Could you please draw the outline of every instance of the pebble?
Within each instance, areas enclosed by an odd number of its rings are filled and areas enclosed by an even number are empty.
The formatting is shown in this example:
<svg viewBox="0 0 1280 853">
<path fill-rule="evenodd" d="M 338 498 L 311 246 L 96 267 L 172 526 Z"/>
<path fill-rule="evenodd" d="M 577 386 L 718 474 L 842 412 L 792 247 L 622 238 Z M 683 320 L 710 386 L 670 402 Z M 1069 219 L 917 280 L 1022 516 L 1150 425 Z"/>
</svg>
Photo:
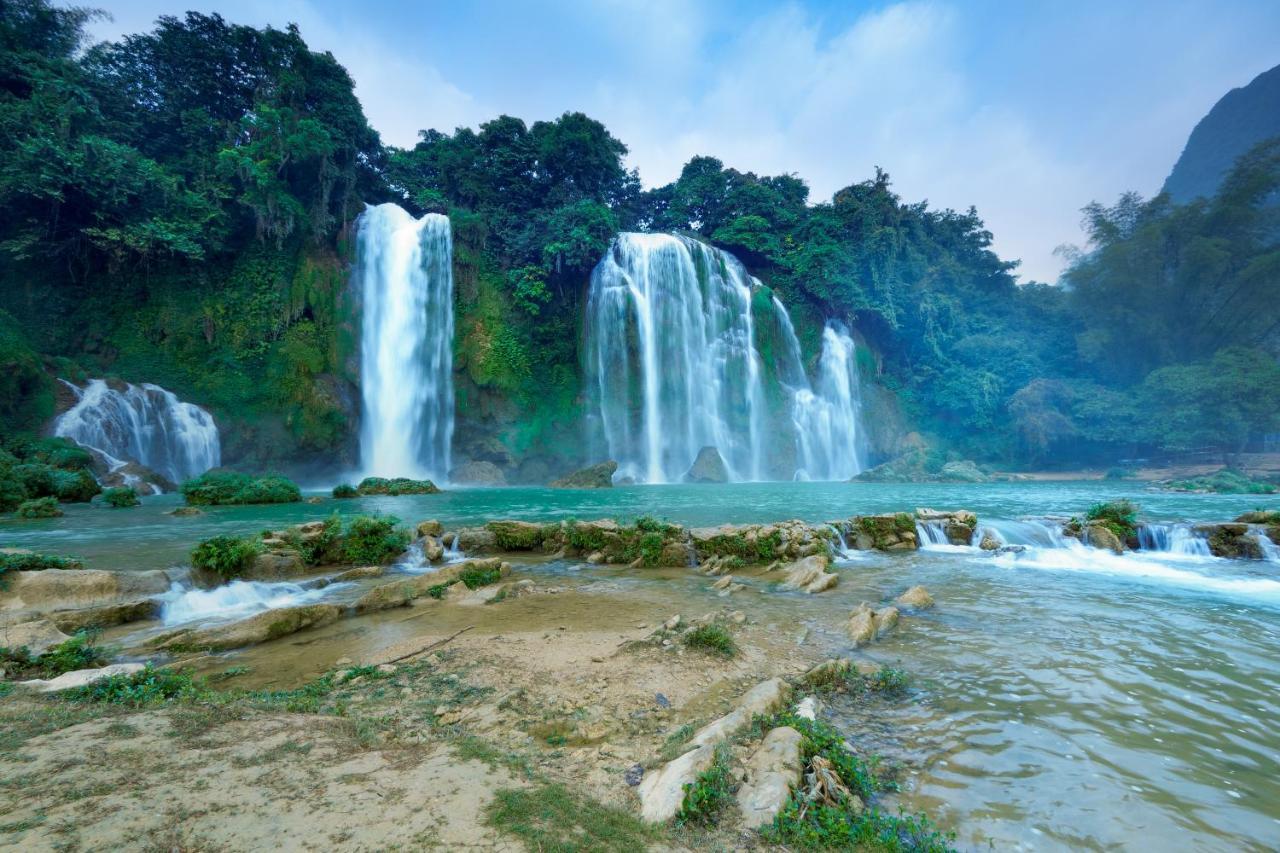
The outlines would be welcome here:
<svg viewBox="0 0 1280 853">
<path fill-rule="evenodd" d="M 628 786 L 634 787 L 640 784 L 644 774 L 644 769 L 641 764 L 637 763 L 626 770 L 624 774 L 624 779 Z"/>
<path fill-rule="evenodd" d="M 655 703 L 661 708 L 669 708 L 671 704 L 669 699 L 662 693 L 660 692 L 655 694 Z"/>
</svg>

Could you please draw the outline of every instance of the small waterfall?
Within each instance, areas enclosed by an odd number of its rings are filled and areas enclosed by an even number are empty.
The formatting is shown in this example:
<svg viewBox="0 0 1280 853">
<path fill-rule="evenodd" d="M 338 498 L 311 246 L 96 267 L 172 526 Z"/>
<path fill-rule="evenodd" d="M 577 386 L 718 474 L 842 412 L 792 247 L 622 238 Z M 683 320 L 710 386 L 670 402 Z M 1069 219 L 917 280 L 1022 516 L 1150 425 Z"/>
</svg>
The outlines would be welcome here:
<svg viewBox="0 0 1280 853">
<path fill-rule="evenodd" d="M 161 620 L 165 627 L 203 621 L 240 619 L 263 611 L 315 602 L 335 592 L 355 586 L 350 581 L 321 586 L 306 586 L 290 582 L 264 582 L 236 580 L 212 589 L 189 588 L 175 583 L 164 597 L 161 609 Z"/>
<path fill-rule="evenodd" d="M 847 480 L 861 472 L 861 401 L 855 353 L 855 343 L 843 325 L 830 320 L 824 328 L 818 376 L 813 388 L 803 387 L 795 389 L 792 415 L 797 439 L 799 466 L 796 479 Z"/>
<path fill-rule="evenodd" d="M 1195 533 L 1190 524 L 1161 524 L 1145 523 L 1138 528 L 1139 550 L 1159 552 L 1187 557 L 1212 557 L 1207 539 Z"/>
<path fill-rule="evenodd" d="M 1025 519 L 1021 520 L 993 520 L 986 523 L 975 533 L 974 541 L 980 543 L 984 537 L 989 536 L 1001 545 L 1017 545 L 1036 548 L 1063 549 L 1079 543 L 1075 540 L 1064 536 L 1060 525 L 1047 523 L 1039 520 Z"/>
<path fill-rule="evenodd" d="M 760 359 L 755 347 L 751 304 L 752 287 L 759 285 L 733 256 L 692 239 L 669 234 L 622 233 L 592 273 L 586 316 L 586 384 L 611 458 L 619 462 L 618 474 L 651 483 L 677 482 L 686 474 L 702 446 L 718 449 L 732 480 L 756 480 L 764 478 L 764 400 Z"/>
<path fill-rule="evenodd" d="M 915 526 L 917 538 L 921 548 L 933 546 L 951 546 L 945 531 L 945 522 L 934 520 L 917 521 Z"/>
<path fill-rule="evenodd" d="M 54 435 L 70 439 L 103 455 L 114 473 L 131 461 L 149 468 L 175 484 L 218 466 L 221 461 L 219 435 L 212 416 L 202 408 L 179 400 L 173 393 L 153 384 L 125 385 L 123 390 L 113 389 L 104 379 L 91 379 L 83 388 L 62 380 L 77 395 L 77 403 L 54 422 Z"/>
<path fill-rule="evenodd" d="M 1264 560 L 1271 563 L 1280 563 L 1280 548 L 1268 535 L 1265 529 L 1260 527 L 1255 527 L 1250 531 L 1255 538 L 1258 544 Z"/>
<path fill-rule="evenodd" d="M 396 204 L 367 206 L 358 227 L 356 276 L 362 301 L 361 383 L 362 387 L 361 465 L 365 476 L 429 478 L 444 481 L 451 466 L 451 448 L 454 425 L 454 393 L 452 380 L 453 310 L 452 244 L 448 217 L 430 213 L 417 220 Z"/>
</svg>

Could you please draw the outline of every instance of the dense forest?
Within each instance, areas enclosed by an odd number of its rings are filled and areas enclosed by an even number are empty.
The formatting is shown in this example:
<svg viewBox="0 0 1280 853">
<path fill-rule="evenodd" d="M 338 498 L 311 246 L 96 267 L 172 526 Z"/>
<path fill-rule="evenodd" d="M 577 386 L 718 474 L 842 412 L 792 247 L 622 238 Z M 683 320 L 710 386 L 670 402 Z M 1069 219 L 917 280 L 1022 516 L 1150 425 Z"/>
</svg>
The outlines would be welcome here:
<svg viewBox="0 0 1280 853">
<path fill-rule="evenodd" d="M 358 371 L 348 280 L 354 221 L 366 202 L 397 201 L 415 213 L 447 212 L 454 227 L 458 455 L 497 463 L 532 481 L 579 462 L 581 405 L 579 335 L 589 273 L 619 230 L 677 230 L 731 251 L 791 308 L 806 356 L 814 359 L 824 318 L 839 318 L 859 333 L 864 392 L 881 428 L 872 446 L 877 460 L 893 456 L 913 432 L 939 452 L 1013 466 L 1057 466 L 1205 449 L 1228 457 L 1280 428 L 1280 229 L 1268 200 L 1280 187 L 1280 139 L 1265 140 L 1237 161 L 1215 195 L 1181 204 L 1131 195 L 1084 210 L 1088 239 L 1058 284 L 1017 283 L 1015 263 L 1000 259 L 977 211 L 936 210 L 900 199 L 883 170 L 818 202 L 795 175 L 757 176 L 703 155 L 689 162 L 676 182 L 647 190 L 625 165 L 626 145 L 580 112 L 530 124 L 509 115 L 450 134 L 428 129 L 409 151 L 385 146 L 364 116 L 350 77 L 330 54 L 310 51 L 296 28 L 257 30 L 198 13 L 160 19 L 153 31 L 94 46 L 84 43 L 89 12 L 52 6 L 45 0 L 12 0 L 0 6 L 0 431 L 10 438 L 41 429 L 56 409 L 57 377 L 111 376 L 158 383 L 211 410 L 223 426 L 226 460 L 243 467 L 339 467 L 353 463 Z"/>
</svg>

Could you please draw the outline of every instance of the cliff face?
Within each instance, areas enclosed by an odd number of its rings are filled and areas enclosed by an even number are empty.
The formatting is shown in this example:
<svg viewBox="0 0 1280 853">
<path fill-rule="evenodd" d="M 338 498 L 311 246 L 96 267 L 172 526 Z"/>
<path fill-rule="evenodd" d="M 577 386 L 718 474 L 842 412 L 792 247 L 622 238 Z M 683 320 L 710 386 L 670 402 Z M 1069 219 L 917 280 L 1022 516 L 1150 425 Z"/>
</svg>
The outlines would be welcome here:
<svg viewBox="0 0 1280 853">
<path fill-rule="evenodd" d="M 1212 196 L 1236 159 L 1262 141 L 1280 135 L 1280 65 L 1261 74 L 1246 86 L 1232 90 L 1222 97 L 1193 130 L 1182 153 L 1162 188 L 1176 203 L 1185 203 L 1195 198 Z"/>
</svg>

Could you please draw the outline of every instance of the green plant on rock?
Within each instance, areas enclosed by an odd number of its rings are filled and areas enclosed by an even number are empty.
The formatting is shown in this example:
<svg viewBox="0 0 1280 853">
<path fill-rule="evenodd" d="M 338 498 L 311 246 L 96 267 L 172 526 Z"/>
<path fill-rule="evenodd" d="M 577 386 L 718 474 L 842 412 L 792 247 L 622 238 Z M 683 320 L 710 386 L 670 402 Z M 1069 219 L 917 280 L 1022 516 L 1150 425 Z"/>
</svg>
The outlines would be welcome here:
<svg viewBox="0 0 1280 853">
<path fill-rule="evenodd" d="M 175 701 L 198 699 L 208 694 L 208 690 L 203 683 L 195 680 L 188 674 L 165 669 L 158 669 L 148 664 L 144 669 L 134 674 L 112 676 L 85 686 L 66 691 L 63 696 L 71 701 L 117 705 L 136 708 L 163 704 Z"/>
<path fill-rule="evenodd" d="M 370 477 L 361 481 L 356 490 L 359 495 L 380 495 L 391 496 L 437 494 L 441 491 L 431 480 L 414 480 L 407 478 L 384 478 Z"/>
<path fill-rule="evenodd" d="M 498 582 L 502 578 L 501 568 L 470 568 L 463 571 L 458 575 L 458 580 L 462 581 L 467 588 L 473 590 Z"/>
<path fill-rule="evenodd" d="M 252 537 L 243 538 L 228 536 L 217 536 L 200 542 L 191 553 L 192 566 L 197 569 L 214 573 L 224 581 L 229 581 L 241 577 L 253 564 L 258 555 L 264 551 L 260 540 Z"/>
<path fill-rule="evenodd" d="M 571 547 L 583 552 L 591 552 L 603 549 L 606 543 L 606 538 L 603 530 L 593 525 L 584 525 L 574 519 L 568 519 L 564 526 L 566 540 Z"/>
<path fill-rule="evenodd" d="M 316 566 L 336 562 L 338 556 L 335 552 L 342 540 L 342 521 L 336 514 L 325 521 L 320 531 L 305 538 L 299 532 L 296 528 L 290 528 L 285 534 L 285 540 L 289 547 L 298 552 L 305 564 L 309 566 Z"/>
<path fill-rule="evenodd" d="M 687 648 L 705 650 L 726 657 L 734 657 L 738 652 L 738 647 L 731 633 L 721 625 L 713 623 L 692 628 L 681 636 L 681 641 Z"/>
<path fill-rule="evenodd" d="M 104 503 L 113 508 L 126 508 L 139 506 L 141 502 L 137 493 L 131 486 L 107 488 L 102 494 Z"/>
<path fill-rule="evenodd" d="M 20 551 L 18 552 L 0 552 L 0 574 L 11 571 L 25 571 L 77 569 L 83 568 L 82 562 L 78 559 Z"/>
<path fill-rule="evenodd" d="M 411 539 L 408 531 L 397 527 L 399 519 L 392 516 L 356 516 L 348 521 L 343 535 L 342 554 L 343 561 L 356 565 L 379 565 L 391 562 L 406 550 Z"/>
<path fill-rule="evenodd" d="M 684 785 L 685 796 L 675 818 L 677 825 L 690 825 L 711 826 L 717 823 L 721 814 L 732 802 L 735 787 L 731 775 L 730 754 L 725 744 L 720 744 L 715 747 L 714 757 L 711 766 L 698 775 L 693 783 Z"/>
<path fill-rule="evenodd" d="M 110 651 L 96 644 L 97 633 L 83 630 L 39 655 L 32 655 L 25 646 L 14 649 L 0 647 L 0 665 L 9 679 L 52 678 L 76 670 L 101 667 L 109 661 Z"/>
<path fill-rule="evenodd" d="M 1086 514 L 1086 518 L 1088 522 L 1100 523 L 1117 536 L 1122 542 L 1136 533 L 1137 523 L 1138 505 L 1126 499 L 1112 501 L 1096 504 L 1090 507 Z"/>
<path fill-rule="evenodd" d="M 350 499 L 360 496 L 356 487 L 346 483 L 335 486 L 332 490 L 332 497 L 336 499 Z"/>
<path fill-rule="evenodd" d="M 187 504 L 192 506 L 215 505 L 271 504 L 297 502 L 301 500 L 301 491 L 295 483 L 280 475 L 270 475 L 257 477 L 237 472 L 215 470 L 207 472 L 184 482 L 180 488 Z"/>
<path fill-rule="evenodd" d="M 523 551 L 534 550 L 542 545 L 544 536 L 544 530 L 541 526 L 524 524 L 520 522 L 502 521 L 496 521 L 487 523 L 486 528 L 494 534 L 496 543 L 501 550 L 512 551 Z"/>
<path fill-rule="evenodd" d="M 17 515 L 22 518 L 31 519 L 42 519 L 60 517 L 63 513 L 55 497 L 43 497 L 25 501 L 18 506 Z"/>
</svg>

